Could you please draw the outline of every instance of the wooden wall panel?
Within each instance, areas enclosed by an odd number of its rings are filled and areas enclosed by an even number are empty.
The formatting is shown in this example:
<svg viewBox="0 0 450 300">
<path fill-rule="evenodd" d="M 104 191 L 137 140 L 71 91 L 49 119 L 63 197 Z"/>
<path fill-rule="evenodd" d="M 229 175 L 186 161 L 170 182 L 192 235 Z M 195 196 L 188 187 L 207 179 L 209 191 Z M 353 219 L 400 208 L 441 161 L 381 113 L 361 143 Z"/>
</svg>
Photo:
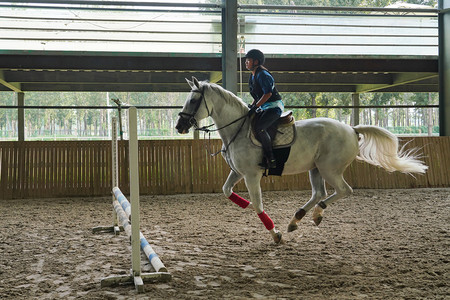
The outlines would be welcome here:
<svg viewBox="0 0 450 300">
<path fill-rule="evenodd" d="M 54 197 L 101 196 L 110 194 L 111 186 L 111 141 L 64 141 L 46 142 L 32 141 L 30 142 L 0 142 L 0 199 Z M 230 169 L 220 154 L 213 156 L 209 155 L 221 150 L 222 144 L 220 140 L 141 140 L 139 144 L 139 160 L 140 190 L 141 194 L 213 193 L 222 192 L 222 186 L 228 176 Z M 355 160 L 344 173 L 344 177 L 353 188 L 380 188 L 384 189 L 397 188 L 450 187 L 450 137 L 416 137 L 414 138 L 402 138 L 402 144 L 407 143 L 406 148 L 418 148 L 429 168 L 426 174 L 412 176 L 396 172 L 389 173 L 380 168 Z M 262 190 L 301 190 L 310 189 L 308 173 L 281 177 L 273 176 L 261 178 Z M 119 141 L 119 186 L 126 195 L 129 191 L 128 150 L 128 141 Z M 247 191 L 243 181 L 236 186 L 235 191 Z"/>
</svg>

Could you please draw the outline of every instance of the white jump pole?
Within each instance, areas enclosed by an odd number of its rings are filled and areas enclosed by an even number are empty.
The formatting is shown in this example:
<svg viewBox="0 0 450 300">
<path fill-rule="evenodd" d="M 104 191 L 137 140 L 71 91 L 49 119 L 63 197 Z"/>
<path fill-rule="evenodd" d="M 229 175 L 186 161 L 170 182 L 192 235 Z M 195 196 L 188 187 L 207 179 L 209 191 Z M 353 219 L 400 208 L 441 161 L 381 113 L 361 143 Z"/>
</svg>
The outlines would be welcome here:
<svg viewBox="0 0 450 300">
<path fill-rule="evenodd" d="M 138 149 L 137 126 L 137 111 L 135 107 L 130 107 L 129 112 L 129 122 L 128 126 L 129 136 L 129 160 L 130 190 L 131 212 L 132 217 L 131 222 L 132 236 L 131 234 L 132 256 L 132 274 L 133 274 L 136 286 L 143 283 L 140 277 L 141 273 L 140 256 L 140 217 L 139 194 L 139 184 L 138 161 Z"/>
<path fill-rule="evenodd" d="M 131 239 L 131 234 L 130 215 L 126 214 L 124 207 L 131 207 L 130 203 L 120 190 L 120 189 L 116 187 L 112 190 L 114 190 L 114 194 L 116 198 L 113 204 L 115 210 L 124 229 L 124 230 Z M 140 245 L 146 256 L 153 267 L 157 272 L 167 272 L 167 269 L 162 262 L 147 240 L 144 235 L 140 231 Z M 122 199 L 121 200 L 120 204 L 118 199 Z"/>
<path fill-rule="evenodd" d="M 119 202 L 115 199 L 113 202 L 113 207 L 119 220 L 122 225 L 123 229 L 127 235 L 131 240 L 131 233 L 132 235 L 131 228 L 131 224 L 129 223 L 129 219 L 125 212 L 123 210 Z"/>
<path fill-rule="evenodd" d="M 117 118 L 113 116 L 112 121 L 112 137 L 111 141 L 112 151 L 112 187 L 117 187 L 119 182 L 118 179 L 118 155 L 117 151 L 118 147 L 117 136 Z M 113 205 L 113 224 L 114 232 L 117 236 L 120 232 L 120 230 L 118 224 L 118 217 L 114 208 L 115 195 L 113 193 L 112 197 Z"/>
<path fill-rule="evenodd" d="M 131 219 L 131 206 L 129 202 L 125 197 L 117 186 L 114 186 L 113 189 L 113 196 L 115 197 L 122 207 L 130 221 Z"/>
</svg>

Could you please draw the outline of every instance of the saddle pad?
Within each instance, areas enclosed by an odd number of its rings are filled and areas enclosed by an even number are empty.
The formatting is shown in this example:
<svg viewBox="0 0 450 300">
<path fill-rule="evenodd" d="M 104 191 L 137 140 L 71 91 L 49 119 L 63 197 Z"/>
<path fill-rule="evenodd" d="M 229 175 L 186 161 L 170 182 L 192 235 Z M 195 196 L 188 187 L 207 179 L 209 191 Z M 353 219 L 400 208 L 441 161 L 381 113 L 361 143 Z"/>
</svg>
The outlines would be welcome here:
<svg viewBox="0 0 450 300">
<path fill-rule="evenodd" d="M 291 146 L 294 142 L 296 137 L 295 124 L 294 124 L 290 126 L 278 126 L 276 136 L 275 134 L 275 138 L 273 141 L 273 149 L 276 149 L 283 148 Z M 249 136 L 252 142 L 255 146 L 262 147 L 261 143 L 257 140 L 253 133 L 253 131 L 250 127 L 249 134 Z"/>
<path fill-rule="evenodd" d="M 286 147 L 284 148 L 274 149 L 273 152 L 277 162 L 277 167 L 272 169 L 266 169 L 264 174 L 262 174 L 266 176 L 269 175 L 282 176 L 282 175 L 284 168 L 286 162 L 289 157 L 291 147 Z M 267 173 L 268 170 L 268 175 Z"/>
</svg>

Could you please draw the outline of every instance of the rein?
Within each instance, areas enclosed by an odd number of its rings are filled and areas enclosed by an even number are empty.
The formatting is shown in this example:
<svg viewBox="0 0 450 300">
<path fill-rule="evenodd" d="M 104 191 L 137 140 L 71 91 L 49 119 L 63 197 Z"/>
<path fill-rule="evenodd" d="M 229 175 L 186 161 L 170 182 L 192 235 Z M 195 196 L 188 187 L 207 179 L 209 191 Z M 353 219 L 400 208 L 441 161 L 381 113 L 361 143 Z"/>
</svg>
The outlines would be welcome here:
<svg viewBox="0 0 450 300">
<path fill-rule="evenodd" d="M 209 134 L 208 138 L 209 142 L 211 138 L 211 132 L 218 131 L 231 125 L 237 122 L 242 119 L 244 119 L 239 128 L 236 132 L 235 134 L 226 146 L 224 150 L 220 150 L 214 153 L 212 153 L 209 146 L 206 147 L 209 155 L 213 157 L 217 155 L 222 152 L 226 153 L 229 147 L 234 141 L 237 137 L 237 136 L 242 129 L 247 119 L 247 114 L 245 114 L 245 115 L 235 120 L 228 124 L 216 129 L 210 130 L 211 129 L 207 129 L 215 124 L 211 124 L 207 126 L 204 126 L 200 128 L 195 128 L 195 130 L 203 131 L 204 133 L 204 139 L 206 139 L 206 134 Z"/>
</svg>

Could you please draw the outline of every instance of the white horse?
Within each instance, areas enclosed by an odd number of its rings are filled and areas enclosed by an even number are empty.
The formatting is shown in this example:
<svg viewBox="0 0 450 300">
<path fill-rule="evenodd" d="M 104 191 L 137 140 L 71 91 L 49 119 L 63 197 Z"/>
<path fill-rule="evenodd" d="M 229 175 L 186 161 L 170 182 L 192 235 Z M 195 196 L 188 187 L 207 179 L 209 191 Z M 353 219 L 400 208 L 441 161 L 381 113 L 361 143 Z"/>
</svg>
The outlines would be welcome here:
<svg viewBox="0 0 450 300">
<path fill-rule="evenodd" d="M 352 193 L 352 189 L 343 178 L 344 171 L 355 158 L 383 168 L 390 172 L 395 171 L 406 173 L 424 173 L 427 168 L 411 151 L 399 150 L 398 141 L 395 135 L 380 127 L 360 125 L 353 127 L 328 118 L 316 118 L 294 122 L 297 136 L 285 165 L 282 175 L 295 174 L 308 171 L 312 188 L 312 198 L 296 212 L 288 225 L 288 232 L 298 229 L 297 224 L 314 205 L 313 219 L 317 226 L 321 222 L 324 209 L 337 200 Z M 248 136 L 250 122 L 247 116 L 249 109 L 243 101 L 232 93 L 215 84 L 199 81 L 193 77 L 188 83 L 192 89 L 184 105 L 176 126 L 179 133 L 187 133 L 192 126 L 198 127 L 198 121 L 211 116 L 223 142 L 222 154 L 231 169 L 223 188 L 224 195 L 244 209 L 251 204 L 276 243 L 280 243 L 283 237 L 263 208 L 260 180 L 264 171 L 258 164 L 262 161 L 263 151 L 252 143 Z M 251 203 L 233 192 L 233 187 L 243 178 L 250 196 Z M 325 181 L 336 190 L 331 196 L 327 196 Z"/>
</svg>

